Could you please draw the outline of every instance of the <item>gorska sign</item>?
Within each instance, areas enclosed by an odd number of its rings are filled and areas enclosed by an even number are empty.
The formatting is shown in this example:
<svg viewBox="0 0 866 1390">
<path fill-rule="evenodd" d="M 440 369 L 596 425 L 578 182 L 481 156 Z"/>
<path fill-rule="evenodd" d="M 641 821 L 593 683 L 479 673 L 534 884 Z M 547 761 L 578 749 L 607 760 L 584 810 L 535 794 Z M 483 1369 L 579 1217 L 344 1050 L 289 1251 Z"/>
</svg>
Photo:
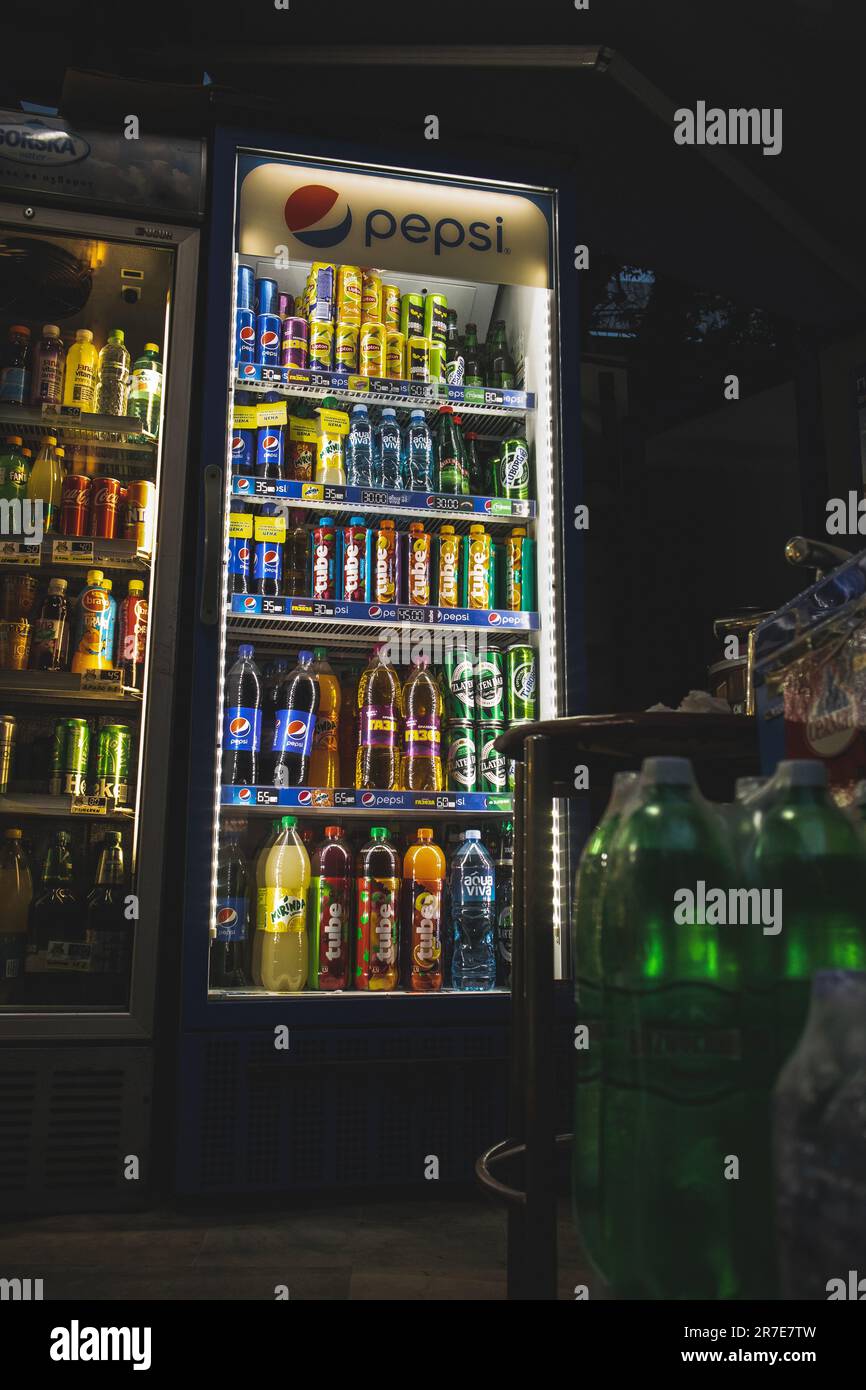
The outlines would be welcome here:
<svg viewBox="0 0 866 1390">
<path fill-rule="evenodd" d="M 272 257 L 285 245 L 294 260 L 328 259 L 343 263 L 380 266 L 429 275 L 432 261 L 442 274 L 491 283 L 517 283 L 547 287 L 549 230 L 543 210 L 526 196 L 478 187 L 466 187 L 265 162 L 248 171 L 241 184 L 239 250 L 242 255 Z"/>
<path fill-rule="evenodd" d="M 74 163 L 86 158 L 90 151 L 90 144 L 74 132 L 50 126 L 36 119 L 24 122 L 0 120 L 0 157 L 18 162 L 59 165 Z"/>
</svg>

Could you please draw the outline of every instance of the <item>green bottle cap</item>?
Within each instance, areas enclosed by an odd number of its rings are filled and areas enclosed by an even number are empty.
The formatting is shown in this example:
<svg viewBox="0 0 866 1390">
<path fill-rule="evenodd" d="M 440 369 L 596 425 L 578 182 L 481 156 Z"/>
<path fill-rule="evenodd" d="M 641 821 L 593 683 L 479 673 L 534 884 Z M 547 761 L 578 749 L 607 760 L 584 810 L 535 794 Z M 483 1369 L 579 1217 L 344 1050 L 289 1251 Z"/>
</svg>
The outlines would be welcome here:
<svg viewBox="0 0 866 1390">
<path fill-rule="evenodd" d="M 313 647 L 313 656 L 314 660 L 319 661 L 327 660 L 327 649 L 323 647 Z"/>
<path fill-rule="evenodd" d="M 282 829 L 294 828 L 297 823 L 297 817 L 287 815 L 280 818 L 280 825 Z"/>
<path fill-rule="evenodd" d="M 378 841 L 386 841 L 391 838 L 390 831 L 384 827 L 375 827 L 371 829 L 371 839 Z"/>
<path fill-rule="evenodd" d="M 109 336 L 109 340 L 118 342 L 122 344 L 124 341 L 124 330 L 116 328 L 110 331 Z"/>
</svg>

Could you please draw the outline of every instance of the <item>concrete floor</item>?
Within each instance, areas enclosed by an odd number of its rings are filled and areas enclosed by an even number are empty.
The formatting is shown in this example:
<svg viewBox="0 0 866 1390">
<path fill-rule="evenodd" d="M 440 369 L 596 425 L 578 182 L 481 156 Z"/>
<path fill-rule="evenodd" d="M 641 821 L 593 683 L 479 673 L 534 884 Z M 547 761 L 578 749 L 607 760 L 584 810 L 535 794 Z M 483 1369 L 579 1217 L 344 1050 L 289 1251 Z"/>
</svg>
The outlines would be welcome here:
<svg viewBox="0 0 866 1390">
<path fill-rule="evenodd" d="M 229 1203 L 195 1213 L 170 1210 L 21 1219 L 0 1224 L 0 1277 L 43 1278 L 44 1299 L 274 1300 L 276 1286 L 287 1285 L 291 1300 L 499 1300 L 505 1298 L 506 1223 L 502 1211 L 474 1193 L 463 1200 L 317 1202 L 274 1211 L 228 1212 Z M 573 1299 L 575 1284 L 591 1281 L 564 1202 L 559 1219 L 559 1298 Z"/>
</svg>

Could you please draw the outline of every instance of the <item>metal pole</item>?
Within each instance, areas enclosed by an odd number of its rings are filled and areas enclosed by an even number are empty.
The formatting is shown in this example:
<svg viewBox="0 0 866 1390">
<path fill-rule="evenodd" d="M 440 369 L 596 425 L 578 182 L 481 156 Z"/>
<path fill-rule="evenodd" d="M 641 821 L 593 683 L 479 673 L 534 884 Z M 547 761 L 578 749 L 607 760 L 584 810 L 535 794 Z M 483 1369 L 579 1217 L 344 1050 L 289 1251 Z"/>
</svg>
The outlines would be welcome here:
<svg viewBox="0 0 866 1390">
<path fill-rule="evenodd" d="M 524 826 L 525 767 L 521 759 L 515 765 L 514 816 L 514 839 L 511 1000 L 511 1024 L 507 1103 L 507 1134 L 512 1143 L 521 1144 L 525 1141 L 525 1122 L 524 1107 L 526 1050 L 525 1035 L 525 945 L 526 939 L 523 889 L 524 881 Z M 526 1298 L 526 1263 L 525 1258 L 526 1206 L 511 1204 L 508 1211 L 507 1252 L 507 1291 L 510 1301 Z"/>
</svg>

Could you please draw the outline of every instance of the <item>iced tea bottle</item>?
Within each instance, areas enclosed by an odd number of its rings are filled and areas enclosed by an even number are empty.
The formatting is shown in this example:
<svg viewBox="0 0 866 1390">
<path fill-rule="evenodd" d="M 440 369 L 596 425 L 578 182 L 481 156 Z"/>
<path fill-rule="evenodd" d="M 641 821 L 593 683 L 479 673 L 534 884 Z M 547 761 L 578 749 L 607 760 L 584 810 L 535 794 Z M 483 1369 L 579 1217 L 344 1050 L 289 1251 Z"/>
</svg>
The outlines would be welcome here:
<svg viewBox="0 0 866 1390">
<path fill-rule="evenodd" d="M 359 851 L 356 863 L 356 929 L 354 983 L 356 988 L 374 991 L 395 990 L 399 976 L 399 937 L 401 874 L 400 860 L 387 829 L 376 827 L 371 830 L 371 838 Z"/>
<path fill-rule="evenodd" d="M 403 866 L 404 892 L 404 932 L 409 955 L 407 984 L 413 992 L 440 991 L 443 981 L 443 952 L 442 929 L 444 888 L 446 873 L 446 861 L 443 851 L 434 841 L 434 831 L 429 828 L 418 828 L 415 842 L 407 849 Z"/>
<path fill-rule="evenodd" d="M 443 787 L 441 748 L 441 726 L 443 707 L 442 693 L 437 678 L 430 672 L 427 657 L 419 656 L 414 660 L 412 671 L 403 688 L 402 695 L 403 730 L 402 786 L 405 791 L 440 792 Z"/>
<path fill-rule="evenodd" d="M 385 643 L 373 647 L 369 663 L 361 676 L 357 689 L 358 735 L 355 774 L 355 789 L 398 790 L 400 785 L 400 756 L 398 740 L 398 727 L 401 704 L 401 686 L 398 674 L 384 656 Z"/>
</svg>

